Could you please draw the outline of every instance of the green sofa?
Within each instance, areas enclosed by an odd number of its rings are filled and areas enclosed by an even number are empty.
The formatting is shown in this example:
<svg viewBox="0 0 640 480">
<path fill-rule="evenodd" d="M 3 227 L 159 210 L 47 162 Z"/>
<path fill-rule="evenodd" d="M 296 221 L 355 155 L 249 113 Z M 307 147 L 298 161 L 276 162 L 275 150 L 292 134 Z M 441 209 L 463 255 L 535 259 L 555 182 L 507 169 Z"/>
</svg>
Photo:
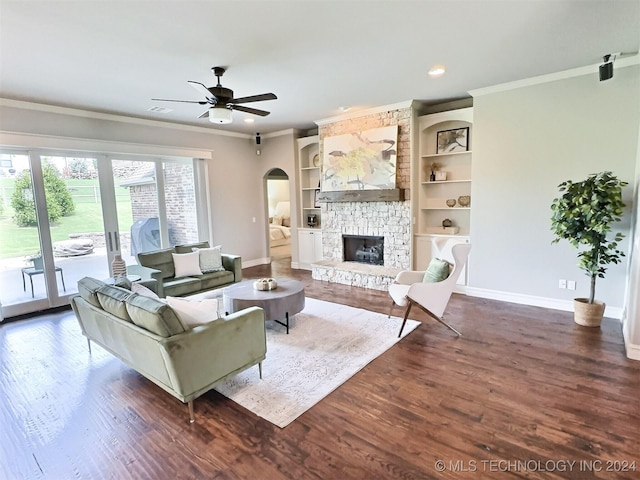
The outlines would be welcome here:
<svg viewBox="0 0 640 480">
<path fill-rule="evenodd" d="M 160 297 L 173 296 L 183 296 L 223 287 L 242 280 L 242 261 L 240 256 L 225 254 L 221 254 L 223 271 L 207 273 L 201 275 L 176 278 L 172 253 L 191 253 L 193 248 L 209 248 L 208 242 L 190 243 L 169 248 L 137 254 L 138 265 L 129 265 L 126 272 L 131 275 L 139 275 L 142 279 L 143 284 L 148 285 L 153 279 L 157 282 L 155 290 Z"/>
<path fill-rule="evenodd" d="M 266 356 L 266 341 L 264 311 L 257 307 L 252 307 L 190 329 L 165 301 L 133 293 L 125 288 L 109 285 L 90 277 L 85 277 L 78 282 L 78 294 L 71 297 L 70 302 L 91 351 L 91 341 L 97 343 L 132 368 L 183 402 L 188 403 L 190 422 L 194 421 L 193 400 L 213 388 L 217 384 L 256 364 L 262 377 L 262 362 Z"/>
</svg>

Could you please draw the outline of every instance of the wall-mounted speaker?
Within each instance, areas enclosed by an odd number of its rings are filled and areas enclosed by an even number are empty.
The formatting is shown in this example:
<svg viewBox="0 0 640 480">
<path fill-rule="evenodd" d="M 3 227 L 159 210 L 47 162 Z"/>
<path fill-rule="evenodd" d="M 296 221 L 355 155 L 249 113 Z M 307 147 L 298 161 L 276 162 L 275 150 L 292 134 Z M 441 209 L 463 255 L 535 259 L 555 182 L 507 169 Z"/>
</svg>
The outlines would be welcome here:
<svg viewBox="0 0 640 480">
<path fill-rule="evenodd" d="M 612 78 L 614 73 L 613 66 L 613 59 L 611 59 L 611 55 L 606 55 L 603 57 L 604 63 L 599 66 L 599 77 L 600 81 L 608 80 Z"/>
</svg>

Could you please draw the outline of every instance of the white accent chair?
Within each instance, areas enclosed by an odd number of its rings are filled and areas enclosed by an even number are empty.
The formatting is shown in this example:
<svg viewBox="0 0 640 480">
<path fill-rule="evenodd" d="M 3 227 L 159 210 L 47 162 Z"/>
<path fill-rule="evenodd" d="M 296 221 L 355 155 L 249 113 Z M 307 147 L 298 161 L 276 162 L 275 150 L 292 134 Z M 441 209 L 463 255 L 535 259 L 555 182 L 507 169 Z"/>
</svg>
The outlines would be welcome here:
<svg viewBox="0 0 640 480">
<path fill-rule="evenodd" d="M 454 265 L 448 278 L 440 282 L 434 283 L 423 283 L 424 271 L 402 271 L 396 276 L 394 284 L 390 285 L 388 291 L 393 301 L 389 313 L 389 318 L 395 305 L 406 307 L 403 322 L 398 337 L 401 335 L 412 307 L 415 304 L 433 318 L 447 327 L 461 337 L 460 332 L 444 321 L 442 317 L 458 279 L 467 262 L 471 245 L 467 243 L 453 245 L 452 250 Z"/>
</svg>

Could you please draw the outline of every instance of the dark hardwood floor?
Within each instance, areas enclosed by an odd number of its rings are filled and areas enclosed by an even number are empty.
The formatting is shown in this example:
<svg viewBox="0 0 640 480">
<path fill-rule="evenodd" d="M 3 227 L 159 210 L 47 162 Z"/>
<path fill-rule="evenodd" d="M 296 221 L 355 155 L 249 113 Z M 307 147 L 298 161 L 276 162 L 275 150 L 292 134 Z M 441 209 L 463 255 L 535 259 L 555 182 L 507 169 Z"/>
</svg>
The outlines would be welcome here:
<svg viewBox="0 0 640 480">
<path fill-rule="evenodd" d="M 422 325 L 287 427 L 280 430 L 212 390 L 195 402 L 196 424 L 189 424 L 186 406 L 97 346 L 90 355 L 72 311 L 65 311 L 9 323 L 0 327 L 0 479 L 351 479 L 528 478 L 623 479 L 640 478 L 640 363 L 626 359 L 619 321 L 606 318 L 601 330 L 575 326 L 570 313 L 454 295 L 447 311 L 447 319 L 464 333 L 461 339 L 417 310 L 411 316 L 425 321 Z M 309 272 L 293 270 L 281 263 L 245 269 L 245 277 L 288 276 L 305 282 L 307 296 L 386 313 L 390 303 L 387 293 L 313 281 Z"/>
</svg>

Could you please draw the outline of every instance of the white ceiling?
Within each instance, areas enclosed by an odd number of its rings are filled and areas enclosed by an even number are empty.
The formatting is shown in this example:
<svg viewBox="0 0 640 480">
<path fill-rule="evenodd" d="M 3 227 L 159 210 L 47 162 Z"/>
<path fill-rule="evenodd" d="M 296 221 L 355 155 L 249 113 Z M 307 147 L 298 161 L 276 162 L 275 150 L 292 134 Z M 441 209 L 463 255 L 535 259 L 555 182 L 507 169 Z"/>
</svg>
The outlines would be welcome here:
<svg viewBox="0 0 640 480">
<path fill-rule="evenodd" d="M 349 105 L 355 110 L 387 105 L 414 99 L 434 103 L 465 97 L 470 90 L 597 63 L 604 54 L 613 52 L 636 53 L 640 46 L 640 1 L 567 0 L 439 1 L 323 1 L 319 0 L 201 1 L 24 1 L 0 0 L 0 97 L 248 133 L 267 133 L 289 128 L 312 129 L 315 121 L 340 114 L 338 106 Z M 196 119 L 207 107 L 194 104 L 151 102 L 151 97 L 201 100 L 187 80 L 216 85 L 211 66 L 228 66 L 221 85 L 234 90 L 236 97 L 273 92 L 279 99 L 246 105 L 273 112 L 249 125 L 242 121 L 247 115 L 235 111 L 233 124 L 215 127 L 205 119 Z M 430 79 L 426 72 L 435 64 L 445 64 L 448 72 L 440 79 Z M 174 109 L 168 114 L 155 114 L 147 110 L 155 105 Z"/>
</svg>

